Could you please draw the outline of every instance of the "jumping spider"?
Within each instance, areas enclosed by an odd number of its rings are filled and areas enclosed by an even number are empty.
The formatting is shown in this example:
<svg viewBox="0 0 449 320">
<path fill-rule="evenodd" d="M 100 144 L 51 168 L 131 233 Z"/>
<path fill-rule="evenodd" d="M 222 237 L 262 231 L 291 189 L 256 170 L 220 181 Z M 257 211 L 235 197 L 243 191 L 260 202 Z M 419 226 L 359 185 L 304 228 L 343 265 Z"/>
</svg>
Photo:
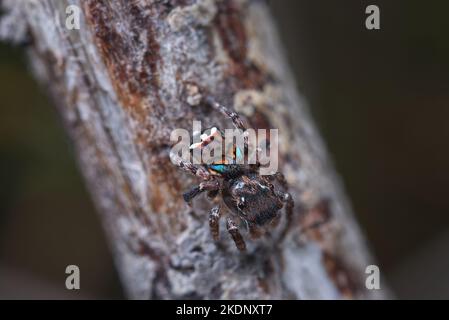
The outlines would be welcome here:
<svg viewBox="0 0 449 320">
<path fill-rule="evenodd" d="M 237 221 L 245 223 L 252 238 L 260 237 L 268 226 L 274 226 L 278 224 L 281 216 L 279 211 L 285 206 L 287 221 L 291 220 L 294 203 L 292 197 L 288 191 L 288 186 L 282 173 L 278 172 L 272 175 L 259 175 L 259 162 L 254 165 L 228 163 L 224 162 L 207 165 L 195 165 L 182 159 L 177 155 L 171 152 L 171 159 L 176 165 L 187 172 L 199 177 L 203 180 L 198 186 L 183 194 L 184 200 L 188 203 L 199 194 L 206 191 L 211 200 L 220 194 L 229 214 L 227 220 L 227 229 L 240 252 L 246 250 L 246 244 L 239 230 Z M 231 111 L 211 98 L 206 98 L 205 102 L 212 107 L 232 120 L 233 124 L 237 129 L 246 130 L 245 126 L 237 113 Z M 219 233 L 219 220 L 221 216 L 221 206 L 216 206 L 211 209 L 209 216 L 209 225 L 213 239 L 218 241 Z M 212 128 L 211 133 L 202 135 L 202 142 L 191 146 L 191 148 L 202 148 L 217 135 L 224 136 L 217 128 Z M 234 147 L 234 156 L 242 156 L 242 151 Z M 245 149 L 248 150 L 248 143 L 245 137 Z M 273 182 L 277 182 L 281 188 L 273 186 Z"/>
</svg>

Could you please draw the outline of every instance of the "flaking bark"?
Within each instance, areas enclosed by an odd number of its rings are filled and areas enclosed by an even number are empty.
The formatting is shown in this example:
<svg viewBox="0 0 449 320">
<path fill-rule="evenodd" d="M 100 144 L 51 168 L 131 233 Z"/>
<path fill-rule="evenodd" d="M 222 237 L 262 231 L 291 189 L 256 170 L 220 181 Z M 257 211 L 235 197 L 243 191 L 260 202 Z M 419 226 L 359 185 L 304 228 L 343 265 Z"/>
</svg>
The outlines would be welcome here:
<svg viewBox="0 0 449 320">
<path fill-rule="evenodd" d="M 18 1 L 3 2 L 8 15 L 3 17 L 0 32 L 3 37 L 19 41 L 27 38 L 31 44 L 28 51 L 35 75 L 48 89 L 54 99 L 74 145 L 80 166 L 104 224 L 122 281 L 130 298 L 152 299 L 161 298 L 257 299 L 364 298 L 386 297 L 382 292 L 365 290 L 365 267 L 373 263 L 360 232 L 302 97 L 298 94 L 284 57 L 273 20 L 264 2 L 247 0 L 154 0 L 80 1 L 54 0 Z M 289 225 L 285 240 L 279 243 L 274 241 L 276 230 L 259 240 L 248 240 L 248 254 L 239 253 L 224 231 L 217 243 L 213 242 L 208 227 L 208 211 L 213 205 L 204 196 L 188 207 L 183 201 L 182 192 L 198 182 L 175 167 L 169 160 L 170 134 L 174 128 L 192 129 L 192 120 L 201 120 L 204 126 L 229 127 L 229 121 L 200 102 L 206 92 L 243 115 L 253 128 L 280 128 L 280 169 L 285 175 L 296 204 L 293 222 Z M 78 5 L 82 10 L 80 30 L 67 30 L 65 8 L 70 4 Z M 303 232 L 310 221 L 325 215 L 331 219 L 322 227 Z M 328 200 L 329 208 L 322 205 L 324 199 Z"/>
</svg>

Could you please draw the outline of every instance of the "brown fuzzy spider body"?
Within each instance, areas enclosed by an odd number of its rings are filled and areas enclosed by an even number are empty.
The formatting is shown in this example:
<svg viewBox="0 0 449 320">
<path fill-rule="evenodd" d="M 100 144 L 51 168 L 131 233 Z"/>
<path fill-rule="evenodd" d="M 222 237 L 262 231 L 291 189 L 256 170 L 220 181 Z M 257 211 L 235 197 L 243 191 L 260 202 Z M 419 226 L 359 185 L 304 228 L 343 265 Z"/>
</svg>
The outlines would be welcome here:
<svg viewBox="0 0 449 320">
<path fill-rule="evenodd" d="M 278 216 L 279 210 L 283 208 L 283 203 L 275 192 L 273 185 L 266 179 L 260 176 L 256 173 L 248 173 L 234 179 L 224 181 L 224 185 L 222 189 L 222 194 L 223 200 L 226 205 L 233 213 L 237 215 L 243 220 L 261 227 L 264 226 Z"/>
<path fill-rule="evenodd" d="M 185 161 L 172 152 L 171 157 L 173 163 L 188 172 L 199 177 L 203 180 L 199 185 L 183 195 L 186 202 L 190 203 L 193 198 L 205 191 L 211 199 L 220 195 L 229 214 L 227 220 L 227 229 L 239 250 L 244 251 L 247 247 L 239 229 L 240 224 L 245 224 L 253 239 L 261 236 L 267 227 L 277 225 L 281 216 L 281 209 L 285 206 L 288 224 L 292 216 L 294 203 L 291 195 L 287 192 L 288 186 L 282 174 L 278 172 L 272 175 L 259 175 L 259 164 L 253 165 L 224 164 L 196 165 Z M 221 215 L 222 207 L 217 206 L 211 209 L 209 216 L 209 221 L 212 237 L 217 241 L 219 236 L 219 222 Z M 246 129 L 238 115 L 215 102 L 209 99 L 207 103 L 230 118 L 237 129 Z M 206 134 L 204 141 L 208 139 Z M 247 141 L 244 148 L 247 149 Z"/>
</svg>

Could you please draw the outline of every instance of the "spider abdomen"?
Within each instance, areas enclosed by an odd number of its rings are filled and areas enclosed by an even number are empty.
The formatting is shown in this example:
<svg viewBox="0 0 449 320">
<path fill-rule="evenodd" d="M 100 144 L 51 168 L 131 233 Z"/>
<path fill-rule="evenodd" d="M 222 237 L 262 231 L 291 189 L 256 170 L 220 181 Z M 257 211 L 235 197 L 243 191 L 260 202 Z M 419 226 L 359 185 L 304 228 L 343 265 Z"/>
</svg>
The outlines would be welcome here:
<svg viewBox="0 0 449 320">
<path fill-rule="evenodd" d="M 279 214 L 279 210 L 283 207 L 283 204 L 270 186 L 256 174 L 252 175 L 244 175 L 236 179 L 229 181 L 227 186 L 223 191 L 223 200 L 230 210 L 244 220 L 257 225 L 262 226 L 272 221 Z"/>
</svg>

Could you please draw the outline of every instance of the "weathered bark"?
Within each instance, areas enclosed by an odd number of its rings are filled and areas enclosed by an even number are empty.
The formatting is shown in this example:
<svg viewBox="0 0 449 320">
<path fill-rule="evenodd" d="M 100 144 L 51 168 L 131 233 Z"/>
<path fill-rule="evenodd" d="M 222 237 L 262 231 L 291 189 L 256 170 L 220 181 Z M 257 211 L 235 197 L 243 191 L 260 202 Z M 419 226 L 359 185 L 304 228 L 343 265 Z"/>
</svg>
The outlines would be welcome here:
<svg viewBox="0 0 449 320">
<path fill-rule="evenodd" d="M 52 0 L 14 1 L 3 2 L 10 14 L 3 19 L 1 34 L 19 40 L 26 29 L 31 43 L 28 51 L 37 78 L 47 86 L 57 105 L 76 149 L 80 166 L 103 221 L 123 284 L 131 298 L 236 298 L 269 299 L 299 298 L 384 297 L 383 293 L 364 290 L 364 269 L 372 261 L 353 216 L 302 98 L 297 92 L 284 58 L 273 21 L 263 1 L 240 0 L 230 1 L 197 0 L 81 1 Z M 208 211 L 213 205 L 205 198 L 196 200 L 191 208 L 184 203 L 181 192 L 199 182 L 182 172 L 169 161 L 170 133 L 175 128 L 191 129 L 193 119 L 201 120 L 204 126 L 229 126 L 229 121 L 200 102 L 205 91 L 244 115 L 253 128 L 280 128 L 280 163 L 296 204 L 293 220 L 283 241 L 276 241 L 278 229 L 259 240 L 248 240 L 248 253 L 240 254 L 224 231 L 218 243 L 212 242 L 208 226 Z M 321 228 L 301 233 L 309 216 L 304 214 L 323 199 L 330 199 L 330 221 Z M 65 29 L 65 9 L 68 4 L 76 4 L 82 8 L 81 30 Z"/>
</svg>

